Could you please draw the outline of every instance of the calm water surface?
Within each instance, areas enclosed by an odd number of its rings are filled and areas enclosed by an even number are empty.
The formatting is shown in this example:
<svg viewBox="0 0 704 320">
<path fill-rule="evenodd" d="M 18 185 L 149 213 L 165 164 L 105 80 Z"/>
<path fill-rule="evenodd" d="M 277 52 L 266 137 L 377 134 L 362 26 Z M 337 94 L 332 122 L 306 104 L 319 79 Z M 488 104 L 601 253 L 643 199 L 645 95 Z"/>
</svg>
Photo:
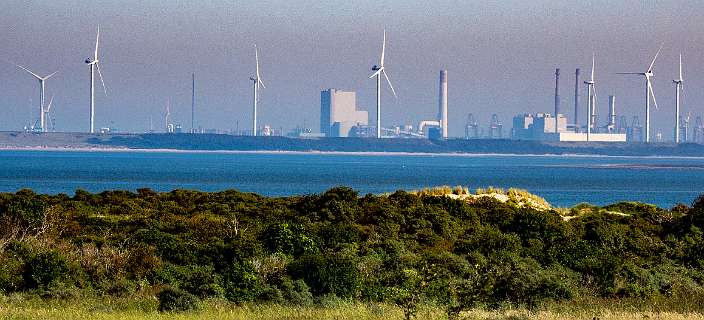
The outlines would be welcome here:
<svg viewBox="0 0 704 320">
<path fill-rule="evenodd" d="M 94 192 L 112 189 L 134 190 L 145 187 L 161 191 L 168 191 L 179 188 L 212 191 L 234 189 L 274 196 L 317 193 L 338 185 L 348 185 L 363 193 L 378 193 L 440 185 L 464 185 L 473 188 L 490 186 L 524 188 L 543 197 L 555 206 L 570 206 L 583 201 L 601 205 L 624 200 L 635 200 L 669 207 L 679 202 L 690 203 L 699 193 L 704 192 L 704 158 L 678 158 L 526 156 L 504 156 L 402 155 L 230 153 L 140 152 L 116 152 L 0 151 L 0 191 L 13 192 L 23 188 L 29 188 L 41 193 L 72 193 L 79 188 Z"/>
</svg>

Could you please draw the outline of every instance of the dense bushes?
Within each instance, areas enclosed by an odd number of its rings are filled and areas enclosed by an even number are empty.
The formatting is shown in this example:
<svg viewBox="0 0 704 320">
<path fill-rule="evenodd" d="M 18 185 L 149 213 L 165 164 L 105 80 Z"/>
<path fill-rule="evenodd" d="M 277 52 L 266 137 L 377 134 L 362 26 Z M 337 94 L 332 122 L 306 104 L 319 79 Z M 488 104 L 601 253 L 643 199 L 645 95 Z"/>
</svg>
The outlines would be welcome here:
<svg viewBox="0 0 704 320">
<path fill-rule="evenodd" d="M 353 258 L 338 255 L 316 255 L 304 256 L 292 262 L 289 266 L 288 271 L 295 278 L 304 280 L 311 288 L 313 293 L 317 295 L 333 294 L 339 297 L 348 298 L 357 296 L 360 288 L 360 281 L 359 272 Z"/>
<path fill-rule="evenodd" d="M 94 194 L 78 190 L 74 197 L 38 195 L 30 191 L 0 194 L 0 291 L 5 293 L 27 291 L 67 298 L 74 289 L 117 297 L 164 288 L 158 295 L 163 312 L 195 309 L 198 299 L 223 298 L 239 303 L 252 301 L 304 305 L 340 298 L 397 303 L 411 318 L 420 303 L 444 304 L 450 316 L 475 306 L 496 307 L 508 304 L 535 308 L 547 301 L 569 300 L 578 297 L 630 298 L 647 300 L 684 299 L 704 293 L 704 196 L 695 200 L 691 208 L 680 204 L 670 211 L 639 203 L 620 203 L 600 208 L 584 204 L 565 212 L 535 210 L 486 198 L 470 203 L 429 194 L 413 194 L 401 191 L 385 196 L 366 195 L 362 197 L 349 188 L 339 187 L 317 195 L 273 199 L 235 191 L 211 193 L 177 190 L 170 193 L 113 191 Z"/>
<path fill-rule="evenodd" d="M 158 311 L 163 312 L 177 312 L 190 311 L 198 309 L 198 299 L 193 295 L 185 291 L 170 287 L 167 287 L 158 293 L 157 297 L 159 301 Z"/>
</svg>

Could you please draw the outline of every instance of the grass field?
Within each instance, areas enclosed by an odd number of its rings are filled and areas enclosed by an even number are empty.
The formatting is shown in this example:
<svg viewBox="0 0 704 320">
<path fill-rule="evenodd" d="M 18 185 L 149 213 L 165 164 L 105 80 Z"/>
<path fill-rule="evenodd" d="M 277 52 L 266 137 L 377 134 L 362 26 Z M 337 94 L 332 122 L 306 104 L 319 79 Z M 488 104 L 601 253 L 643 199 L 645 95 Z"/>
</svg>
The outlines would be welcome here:
<svg viewBox="0 0 704 320">
<path fill-rule="evenodd" d="M 36 297 L 16 296 L 0 296 L 0 319 L 157 319 L 211 319 L 252 320 L 287 319 L 303 320 L 314 319 L 361 320 L 386 320 L 405 319 L 402 310 L 395 306 L 385 304 L 334 302 L 319 306 L 303 307 L 263 304 L 248 304 L 239 306 L 219 300 L 212 300 L 202 303 L 200 310 L 182 313 L 160 313 L 156 311 L 158 302 L 154 299 L 111 299 L 105 298 L 61 300 L 46 300 Z M 658 312 L 656 305 L 648 311 L 628 311 L 629 307 L 614 305 L 614 310 L 598 302 L 592 306 L 559 305 L 551 306 L 547 310 L 533 311 L 512 309 L 491 311 L 483 310 L 474 310 L 462 313 L 460 319 L 505 320 L 536 319 L 541 320 L 554 320 L 581 319 L 585 320 L 636 319 L 658 319 L 667 320 L 690 319 L 704 319 L 704 314 L 692 312 L 688 313 Z M 421 309 L 415 319 L 448 319 L 440 308 L 428 306 Z"/>
</svg>

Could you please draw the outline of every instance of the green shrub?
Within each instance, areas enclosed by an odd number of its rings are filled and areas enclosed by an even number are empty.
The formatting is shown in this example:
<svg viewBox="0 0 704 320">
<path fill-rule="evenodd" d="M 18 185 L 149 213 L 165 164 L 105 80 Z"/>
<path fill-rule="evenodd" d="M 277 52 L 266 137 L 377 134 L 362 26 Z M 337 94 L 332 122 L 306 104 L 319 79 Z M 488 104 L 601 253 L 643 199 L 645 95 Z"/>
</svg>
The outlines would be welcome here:
<svg viewBox="0 0 704 320">
<path fill-rule="evenodd" d="M 307 306 L 312 304 L 314 300 L 309 288 L 304 281 L 300 279 L 293 281 L 291 279 L 285 278 L 280 285 L 283 298 L 291 305 L 303 306 Z"/>
<path fill-rule="evenodd" d="M 46 213 L 47 204 L 30 190 L 20 190 L 6 206 L 4 210 L 0 210 L 0 217 L 3 216 L 12 220 L 23 228 L 35 229 L 40 225 Z"/>
<path fill-rule="evenodd" d="M 492 303 L 496 305 L 507 303 L 533 308 L 548 300 L 561 300 L 573 298 L 572 283 L 575 281 L 568 270 L 558 268 L 550 271 L 543 268 L 533 259 L 521 257 L 507 253 L 492 256 L 492 260 L 494 281 L 492 297 Z"/>
<path fill-rule="evenodd" d="M 163 312 L 180 312 L 197 310 L 199 306 L 199 301 L 197 297 L 187 292 L 171 287 L 166 287 L 157 294 L 157 297 L 159 302 L 158 311 Z"/>
<path fill-rule="evenodd" d="M 25 286 L 23 275 L 23 271 L 25 267 L 24 261 L 12 252 L 7 252 L 0 256 L 0 292 L 5 292 L 5 293 L 18 291 L 23 289 Z"/>
<path fill-rule="evenodd" d="M 294 279 L 303 279 L 307 285 L 309 284 L 314 294 L 318 295 L 331 294 L 343 298 L 349 298 L 354 296 L 358 293 L 361 282 L 360 276 L 355 264 L 351 258 L 338 255 L 308 255 L 294 261 L 289 265 L 289 271 Z"/>
<path fill-rule="evenodd" d="M 66 258 L 58 252 L 53 250 L 39 252 L 29 257 L 25 265 L 24 280 L 28 288 L 46 288 L 55 281 L 66 279 L 70 268 L 69 264 Z"/>
<path fill-rule="evenodd" d="M 250 260 L 240 258 L 234 260 L 227 270 L 223 270 L 223 287 L 226 299 L 238 303 L 250 301 L 254 300 L 259 294 L 262 289 L 262 284 L 252 263 Z"/>
<path fill-rule="evenodd" d="M 297 256 L 306 253 L 315 253 L 317 249 L 315 242 L 310 236 L 306 234 L 305 229 L 301 224 L 277 223 L 269 226 L 262 232 L 260 239 L 268 250 L 273 253 L 280 253 L 293 255 Z"/>
<path fill-rule="evenodd" d="M 282 292 L 278 287 L 272 285 L 268 285 L 263 287 L 263 289 L 259 292 L 259 296 L 255 299 L 259 302 L 262 302 L 279 304 L 283 304 L 285 301 Z"/>
</svg>

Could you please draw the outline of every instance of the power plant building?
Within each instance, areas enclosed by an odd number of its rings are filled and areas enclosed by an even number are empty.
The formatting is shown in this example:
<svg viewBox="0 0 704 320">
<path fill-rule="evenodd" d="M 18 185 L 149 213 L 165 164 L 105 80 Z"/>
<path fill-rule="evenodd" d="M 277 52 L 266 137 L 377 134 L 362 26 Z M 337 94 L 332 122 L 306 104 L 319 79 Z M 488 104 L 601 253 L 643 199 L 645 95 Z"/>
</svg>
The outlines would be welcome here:
<svg viewBox="0 0 704 320">
<path fill-rule="evenodd" d="M 576 132 L 567 129 L 567 120 L 562 114 L 558 115 L 557 120 L 550 114 L 539 113 L 537 114 L 523 114 L 515 116 L 513 120 L 512 139 L 519 140 L 561 141 L 579 142 L 580 141 L 607 142 L 626 142 L 626 133 L 595 133 Z M 557 131 L 554 129 L 557 122 Z"/>
<path fill-rule="evenodd" d="M 320 131 L 328 137 L 349 137 L 352 130 L 356 127 L 368 125 L 368 111 L 357 110 L 356 99 L 356 93 L 353 91 L 345 91 L 331 88 L 321 92 L 321 100 Z"/>
<path fill-rule="evenodd" d="M 513 123 L 512 138 L 519 140 L 549 140 L 548 135 L 567 131 L 567 119 L 561 114 L 556 118 L 550 114 L 546 113 L 539 113 L 535 115 L 531 114 L 526 114 L 518 115 L 513 118 Z"/>
</svg>

